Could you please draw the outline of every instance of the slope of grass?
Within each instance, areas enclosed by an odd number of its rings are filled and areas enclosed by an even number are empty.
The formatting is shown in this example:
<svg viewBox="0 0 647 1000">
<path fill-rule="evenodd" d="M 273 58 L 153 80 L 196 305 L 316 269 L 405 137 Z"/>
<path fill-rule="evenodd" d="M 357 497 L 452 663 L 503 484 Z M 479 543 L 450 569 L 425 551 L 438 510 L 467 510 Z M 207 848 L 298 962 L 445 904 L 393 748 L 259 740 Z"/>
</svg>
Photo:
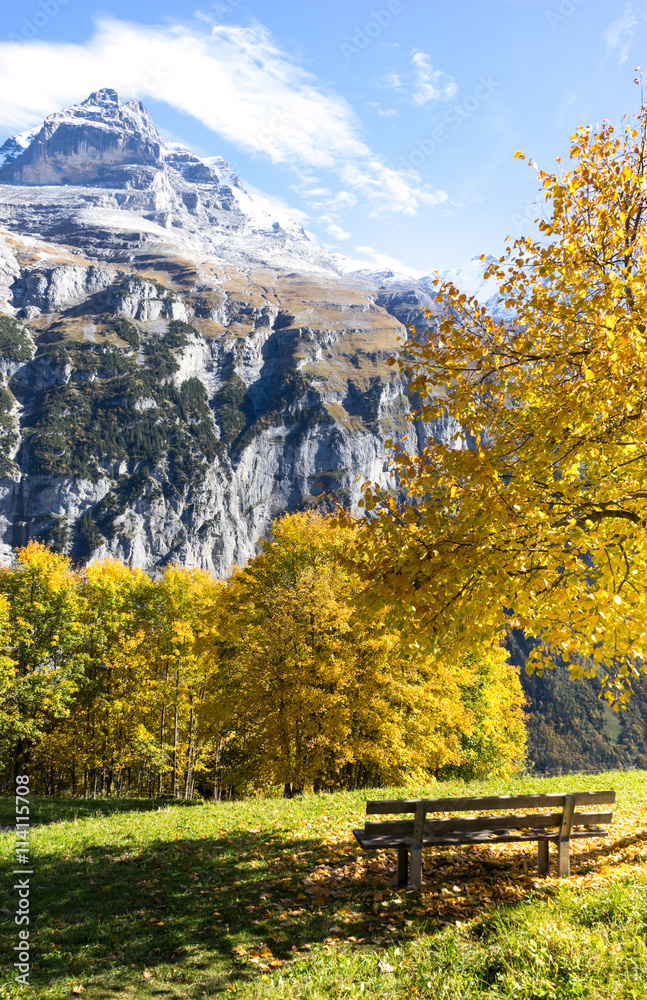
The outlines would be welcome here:
<svg viewBox="0 0 647 1000">
<path fill-rule="evenodd" d="M 439 784 L 432 787 L 204 804 L 119 801 L 32 801 L 32 950 L 31 995 L 52 998 L 80 995 L 90 998 L 235 996 L 249 1000 L 344 997 L 507 998 L 643 998 L 647 990 L 647 772 L 613 773 L 589 777 Z M 535 849 L 520 845 L 426 852 L 423 890 L 395 890 L 395 854 L 361 854 L 350 831 L 363 822 L 367 797 L 501 793 L 612 788 L 618 791 L 617 815 L 608 840 L 574 842 L 571 880 L 537 878 Z M 0 862 L 3 868 L 1 997 L 16 996 L 24 990 L 13 982 L 16 893 L 12 890 L 15 844 L 11 831 L 0 837 Z M 13 802 L 1 801 L 0 820 L 6 828 L 13 820 Z"/>
</svg>

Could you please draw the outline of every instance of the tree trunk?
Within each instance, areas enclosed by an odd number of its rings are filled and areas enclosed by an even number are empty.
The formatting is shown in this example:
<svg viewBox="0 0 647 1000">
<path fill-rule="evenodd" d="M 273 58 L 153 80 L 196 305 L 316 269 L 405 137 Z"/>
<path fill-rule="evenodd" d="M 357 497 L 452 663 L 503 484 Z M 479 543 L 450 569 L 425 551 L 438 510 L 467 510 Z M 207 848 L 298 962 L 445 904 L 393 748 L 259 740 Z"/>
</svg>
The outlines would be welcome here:
<svg viewBox="0 0 647 1000">
<path fill-rule="evenodd" d="M 163 791 L 163 767 L 164 747 L 165 727 L 166 705 L 164 702 L 162 709 L 160 731 L 160 758 L 162 762 L 159 774 L 159 781 L 158 792 L 161 797 Z M 169 666 L 168 668 L 168 660 L 165 666 L 165 690 L 168 683 Z"/>
<path fill-rule="evenodd" d="M 179 664 L 176 671 L 176 692 L 174 718 L 174 735 L 173 758 L 172 796 L 177 798 L 177 752 L 178 736 L 179 698 Z"/>
<path fill-rule="evenodd" d="M 221 746 L 220 741 L 218 738 L 216 749 L 216 755 L 214 771 L 214 800 L 216 801 L 220 799 L 219 776 L 220 746 Z"/>
<path fill-rule="evenodd" d="M 194 696 L 192 692 L 190 699 L 190 725 L 187 752 L 187 759 L 184 796 L 186 800 L 191 798 L 190 792 L 192 783 L 192 771 L 193 749 L 194 727 L 195 712 L 194 707 Z"/>
<path fill-rule="evenodd" d="M 160 732 L 160 760 L 163 761 L 165 728 L 165 718 L 166 706 L 164 703 L 162 710 Z M 163 792 L 163 771 L 162 766 L 160 766 L 158 788 L 159 795 L 161 796 Z"/>
</svg>

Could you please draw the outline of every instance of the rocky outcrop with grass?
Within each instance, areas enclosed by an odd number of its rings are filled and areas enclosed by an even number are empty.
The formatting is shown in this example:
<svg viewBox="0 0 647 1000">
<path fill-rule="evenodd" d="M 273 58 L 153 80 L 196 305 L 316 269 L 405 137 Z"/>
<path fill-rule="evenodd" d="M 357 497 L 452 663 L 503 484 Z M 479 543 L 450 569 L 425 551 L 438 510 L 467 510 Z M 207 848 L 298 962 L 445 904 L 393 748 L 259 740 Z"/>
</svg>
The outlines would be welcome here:
<svg viewBox="0 0 647 1000">
<path fill-rule="evenodd" d="M 313 503 L 322 491 L 347 506 L 359 499 L 358 475 L 391 485 L 384 441 L 398 432 L 414 450 L 428 432 L 407 422 L 408 398 L 386 359 L 399 350 L 406 323 L 425 323 L 420 308 L 433 306 L 428 285 L 402 273 L 378 272 L 317 244 L 288 217 L 248 194 L 220 157 L 202 160 L 178 144 L 165 145 L 140 102 L 122 104 L 114 91 L 104 90 L 4 144 L 0 151 L 0 529 L 5 561 L 15 547 L 36 536 L 81 561 L 111 553 L 130 564 L 153 570 L 174 561 L 223 574 L 252 555 L 274 516 Z M 445 437 L 453 430 L 440 424 L 431 432 Z"/>
</svg>

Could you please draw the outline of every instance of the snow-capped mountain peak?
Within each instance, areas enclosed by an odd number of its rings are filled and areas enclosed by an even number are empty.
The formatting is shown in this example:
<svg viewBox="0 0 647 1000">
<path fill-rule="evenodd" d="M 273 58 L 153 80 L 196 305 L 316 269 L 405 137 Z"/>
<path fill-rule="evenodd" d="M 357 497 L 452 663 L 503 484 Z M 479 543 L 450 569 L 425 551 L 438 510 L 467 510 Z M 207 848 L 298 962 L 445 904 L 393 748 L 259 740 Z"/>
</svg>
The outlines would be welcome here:
<svg viewBox="0 0 647 1000">
<path fill-rule="evenodd" d="M 144 105 L 137 99 L 122 103 L 115 89 L 103 88 L 79 103 L 49 115 L 41 126 L 12 137 L 0 149 L 0 223 L 38 237 L 80 246 L 104 259 L 125 258 L 135 246 L 132 234 L 124 246 L 123 232 L 138 234 L 142 243 L 174 244 L 180 251 L 206 255 L 244 267 L 262 265 L 287 269 L 380 283 L 411 282 L 412 274 L 405 269 L 354 259 L 324 246 L 303 228 L 306 216 L 255 192 L 247 191 L 222 157 L 200 158 L 180 142 L 164 142 Z"/>
<path fill-rule="evenodd" d="M 384 440 L 401 431 L 414 450 L 427 441 L 427 430 L 409 422 L 400 376 L 386 362 L 398 348 L 405 324 L 427 324 L 420 307 L 434 308 L 428 287 L 384 257 L 363 263 L 322 246 L 301 227 L 306 217 L 243 186 L 221 157 L 201 158 L 179 143 L 164 143 L 145 108 L 136 100 L 122 104 L 115 90 L 103 89 L 5 144 L 0 169 L 0 311 L 13 334 L 0 349 L 0 383 L 6 403 L 0 445 L 0 560 L 32 537 L 47 537 L 75 558 L 110 554 L 151 570 L 179 561 L 223 574 L 248 558 L 276 515 L 307 503 L 317 482 L 351 505 L 359 498 L 358 474 L 385 485 L 390 482 Z M 86 540 L 86 525 L 95 524 L 92 545 Z M 455 433 L 445 422 L 438 429 L 439 436 Z"/>
<path fill-rule="evenodd" d="M 150 116 L 141 102 L 134 100 L 122 104 L 116 91 L 105 88 L 90 95 L 85 101 L 49 115 L 40 129 L 34 129 L 8 140 L 0 151 L 5 157 L 0 173 L 0 182 L 31 185 L 56 184 L 93 184 L 120 185 L 126 180 L 119 168 L 125 166 L 158 167 L 162 165 L 162 140 Z"/>
<path fill-rule="evenodd" d="M 23 131 L 6 140 L 6 141 L 0 148 L 0 167 L 12 162 L 27 149 L 37 134 L 41 131 L 42 125 L 37 127 Z"/>
</svg>

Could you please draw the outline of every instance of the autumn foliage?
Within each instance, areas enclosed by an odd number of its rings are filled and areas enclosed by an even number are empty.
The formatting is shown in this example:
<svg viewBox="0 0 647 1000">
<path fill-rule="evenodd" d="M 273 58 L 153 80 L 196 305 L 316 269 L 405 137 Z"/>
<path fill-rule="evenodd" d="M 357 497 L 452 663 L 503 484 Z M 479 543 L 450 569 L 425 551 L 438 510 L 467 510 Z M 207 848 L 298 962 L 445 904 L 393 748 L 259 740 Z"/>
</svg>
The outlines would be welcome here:
<svg viewBox="0 0 647 1000">
<path fill-rule="evenodd" d="M 339 561 L 352 532 L 313 512 L 284 517 L 273 525 L 273 537 L 244 569 L 236 570 L 226 584 L 201 571 L 169 567 L 157 581 L 112 559 L 75 570 L 67 559 L 34 542 L 18 551 L 16 566 L 0 571 L 0 754 L 9 780 L 14 769 L 30 772 L 33 784 L 45 793 L 170 795 L 187 797 L 278 787 L 290 794 L 309 788 L 359 787 L 411 777 L 510 773 L 523 761 L 525 741 L 519 678 L 499 644 L 488 641 L 456 661 L 415 652 L 388 622 L 386 611 L 367 617 L 354 600 L 363 584 Z"/>
<path fill-rule="evenodd" d="M 438 655 L 455 653 L 513 626 L 541 640 L 531 649 L 528 670 L 550 668 L 557 656 L 567 663 L 573 677 L 599 675 L 605 696 L 617 708 L 631 694 L 632 682 L 647 661 L 647 561 L 647 190 L 646 185 L 647 107 L 618 132 L 606 123 L 596 131 L 582 127 L 571 139 L 570 168 L 558 174 L 537 171 L 546 201 L 539 236 L 511 240 L 500 260 L 486 265 L 486 276 L 498 289 L 501 308 L 493 313 L 450 283 L 437 282 L 438 316 L 428 313 L 429 332 L 408 342 L 399 358 L 392 361 L 407 379 L 415 407 L 414 417 L 431 431 L 423 453 L 412 456 L 393 443 L 401 498 L 367 482 L 363 501 L 369 514 L 357 541 L 354 561 L 378 601 L 399 610 L 400 620 L 414 633 L 423 633 Z M 450 443 L 433 440 L 434 422 L 450 428 Z"/>
</svg>

